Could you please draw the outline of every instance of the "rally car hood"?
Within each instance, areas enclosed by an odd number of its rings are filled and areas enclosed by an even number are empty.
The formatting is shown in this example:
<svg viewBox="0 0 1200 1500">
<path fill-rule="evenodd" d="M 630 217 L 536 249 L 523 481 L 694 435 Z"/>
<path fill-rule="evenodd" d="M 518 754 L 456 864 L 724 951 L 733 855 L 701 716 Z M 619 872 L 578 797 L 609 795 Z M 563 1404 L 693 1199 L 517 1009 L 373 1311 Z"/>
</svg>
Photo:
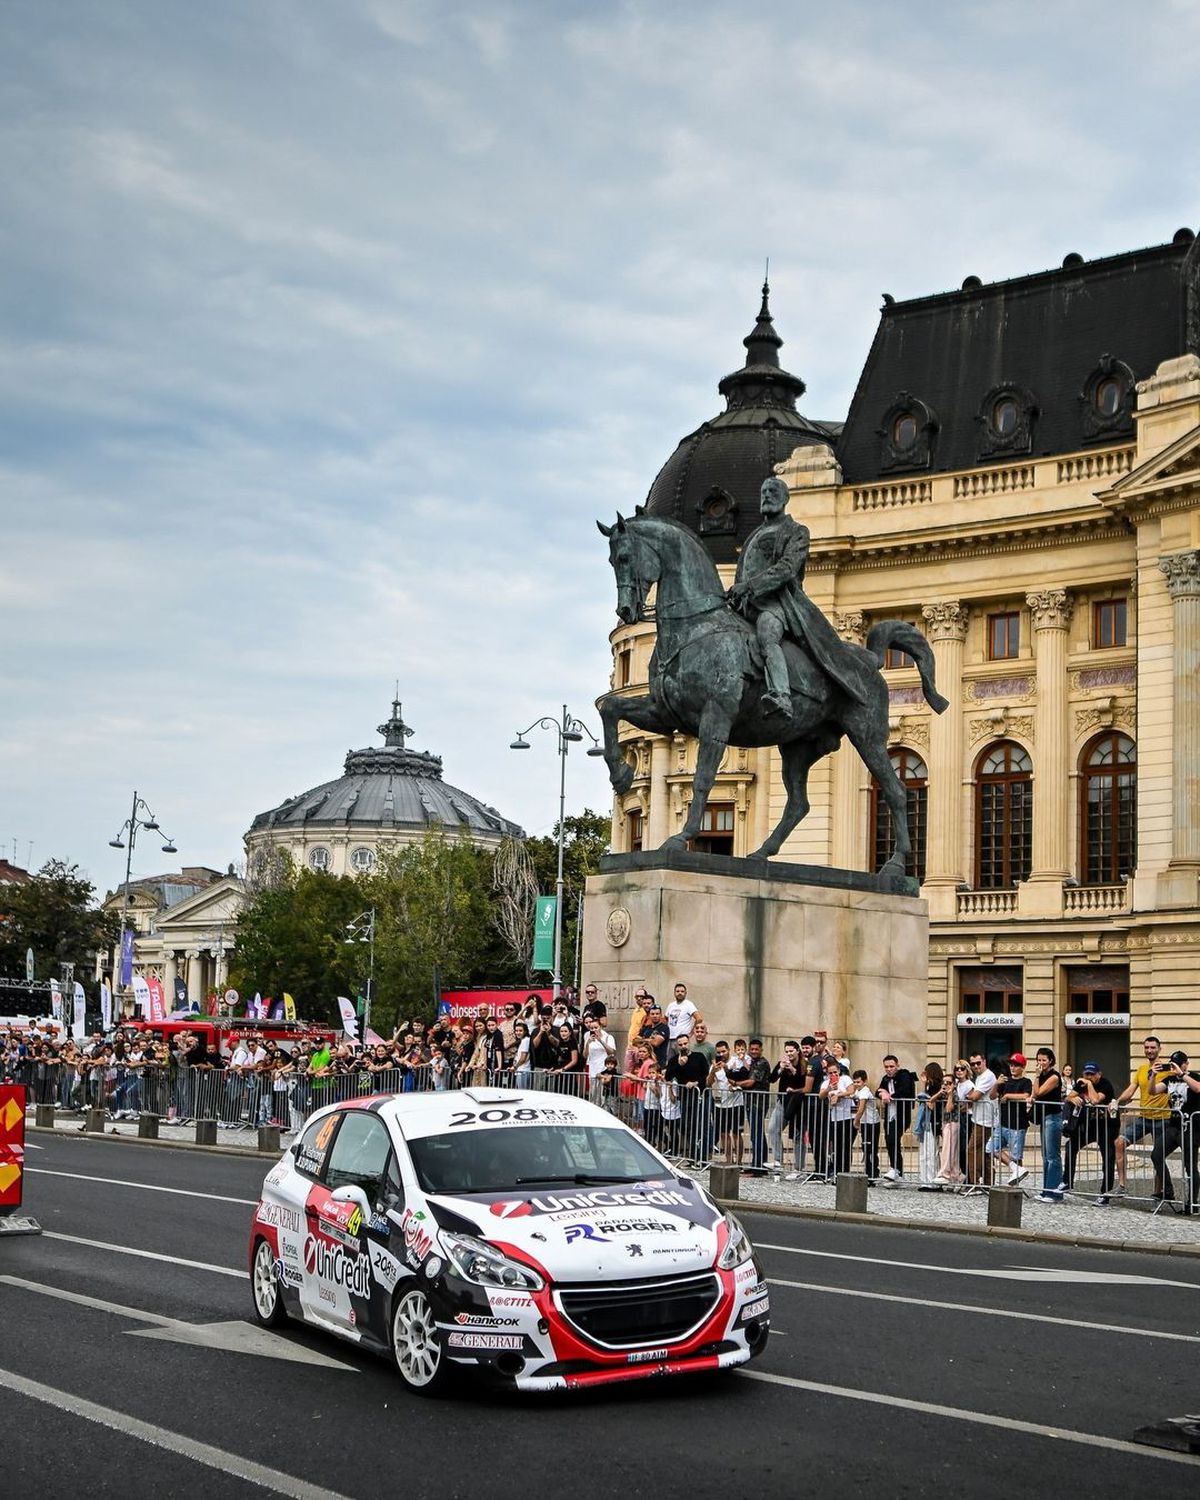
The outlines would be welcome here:
<svg viewBox="0 0 1200 1500">
<path fill-rule="evenodd" d="M 549 1187 L 531 1186 L 528 1198 L 502 1194 L 430 1197 L 428 1206 L 441 1226 L 461 1231 L 470 1223 L 485 1240 L 537 1264 L 557 1283 L 676 1275 L 711 1267 L 718 1251 L 717 1226 L 723 1218 L 696 1186 L 671 1178 L 633 1184 L 620 1182 L 611 1186 Z"/>
</svg>

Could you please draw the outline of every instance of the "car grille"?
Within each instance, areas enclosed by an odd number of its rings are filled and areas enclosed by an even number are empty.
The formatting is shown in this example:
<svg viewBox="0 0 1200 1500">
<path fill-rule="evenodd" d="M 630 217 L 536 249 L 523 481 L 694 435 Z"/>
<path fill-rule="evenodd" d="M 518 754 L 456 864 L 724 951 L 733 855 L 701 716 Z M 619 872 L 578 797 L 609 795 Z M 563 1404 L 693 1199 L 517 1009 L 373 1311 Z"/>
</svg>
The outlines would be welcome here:
<svg viewBox="0 0 1200 1500">
<path fill-rule="evenodd" d="M 557 1291 L 558 1304 L 566 1320 L 582 1335 L 597 1345 L 613 1348 L 673 1343 L 681 1340 L 700 1326 L 716 1307 L 720 1296 L 720 1283 L 715 1274 L 709 1272 L 682 1277 L 625 1283 L 575 1286 Z"/>
</svg>

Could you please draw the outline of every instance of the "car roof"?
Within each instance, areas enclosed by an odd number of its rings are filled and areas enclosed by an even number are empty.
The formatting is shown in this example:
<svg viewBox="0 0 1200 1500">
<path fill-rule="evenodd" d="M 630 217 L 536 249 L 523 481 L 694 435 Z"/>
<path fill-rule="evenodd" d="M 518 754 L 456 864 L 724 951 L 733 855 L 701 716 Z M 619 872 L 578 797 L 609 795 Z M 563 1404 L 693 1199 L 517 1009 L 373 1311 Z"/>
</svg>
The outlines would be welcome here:
<svg viewBox="0 0 1200 1500">
<path fill-rule="evenodd" d="M 528 1107 L 560 1113 L 569 1113 L 574 1119 L 557 1123 L 578 1123 L 613 1128 L 623 1124 L 614 1115 L 586 1100 L 558 1092 L 504 1088 L 475 1088 L 390 1095 L 371 1102 L 371 1108 L 380 1115 L 396 1123 L 402 1135 L 418 1136 L 437 1133 L 451 1126 L 452 1119 L 466 1111 L 479 1115 L 491 1108 Z M 485 1126 L 491 1122 L 481 1119 L 480 1124 Z M 353 1101 L 361 1106 L 364 1101 Z"/>
</svg>

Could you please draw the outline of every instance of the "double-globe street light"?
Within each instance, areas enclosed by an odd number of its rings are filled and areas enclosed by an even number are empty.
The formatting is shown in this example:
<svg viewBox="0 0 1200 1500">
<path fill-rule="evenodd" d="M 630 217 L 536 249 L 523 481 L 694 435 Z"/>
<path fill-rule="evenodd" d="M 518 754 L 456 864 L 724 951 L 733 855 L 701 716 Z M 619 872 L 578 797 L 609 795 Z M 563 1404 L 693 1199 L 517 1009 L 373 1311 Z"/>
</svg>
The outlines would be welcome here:
<svg viewBox="0 0 1200 1500">
<path fill-rule="evenodd" d="M 585 735 L 593 741 L 586 753 L 593 758 L 603 755 L 603 749 L 588 727 L 570 714 L 566 705 L 563 705 L 560 719 L 543 716 L 519 732 L 509 748 L 513 750 L 527 750 L 532 747 L 525 736 L 536 728 L 556 731 L 560 766 L 560 790 L 557 838 L 557 868 L 553 966 L 553 998 L 558 999 L 561 989 L 561 961 L 564 881 L 563 872 L 565 825 L 565 781 L 566 759 L 570 743 L 582 742 Z"/>
<path fill-rule="evenodd" d="M 150 808 L 135 790 L 130 816 L 120 828 L 116 837 L 108 842 L 111 848 L 127 848 L 127 855 L 122 907 L 120 955 L 120 973 L 124 974 L 124 963 L 127 941 L 129 945 L 130 965 L 130 980 L 122 978 L 119 986 L 122 991 L 128 988 L 132 975 L 133 938 L 127 938 L 130 901 L 130 886 L 132 858 L 138 832 L 142 830 L 161 832 L 160 824 Z M 163 852 L 173 854 L 179 851 L 169 836 L 161 848 Z"/>
</svg>

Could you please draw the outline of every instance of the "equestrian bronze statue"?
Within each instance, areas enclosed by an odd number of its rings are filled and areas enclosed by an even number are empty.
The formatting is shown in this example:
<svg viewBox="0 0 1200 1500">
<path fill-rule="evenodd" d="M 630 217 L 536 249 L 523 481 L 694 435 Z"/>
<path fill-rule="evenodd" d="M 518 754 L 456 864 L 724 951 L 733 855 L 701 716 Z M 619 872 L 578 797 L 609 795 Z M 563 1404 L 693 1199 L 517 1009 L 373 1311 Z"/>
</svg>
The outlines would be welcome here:
<svg viewBox="0 0 1200 1500">
<path fill-rule="evenodd" d="M 764 519 L 742 549 L 733 586 L 726 592 L 712 558 L 694 533 L 677 521 L 639 514 L 598 529 L 610 542 L 610 559 L 617 581 L 617 616 L 626 625 L 644 618 L 649 588 L 656 585 L 654 614 L 657 630 L 646 697 L 607 694 L 598 705 L 604 729 L 604 753 L 615 792 L 628 791 L 634 772 L 622 755 L 617 733 L 620 720 L 651 733 L 683 732 L 699 742 L 689 815 L 682 829 L 663 843 L 664 849 L 682 849 L 701 829 L 707 801 L 727 746 L 779 746 L 787 798 L 780 821 L 752 858 L 772 856 L 808 811 L 807 776 L 813 764 L 848 738 L 878 783 L 891 815 L 892 848 L 880 876 L 902 882 L 911 847 L 905 790 L 892 765 L 888 745 L 889 699 L 881 669 L 889 647 L 906 652 L 916 662 L 926 702 L 939 714 L 949 705 L 934 686 L 934 660 L 926 639 L 913 625 L 897 620 L 879 621 L 869 631 L 865 647 L 842 640 L 802 587 L 809 544 L 809 531 L 786 513 L 787 487 L 773 476 L 763 483 L 760 507 Z"/>
</svg>

